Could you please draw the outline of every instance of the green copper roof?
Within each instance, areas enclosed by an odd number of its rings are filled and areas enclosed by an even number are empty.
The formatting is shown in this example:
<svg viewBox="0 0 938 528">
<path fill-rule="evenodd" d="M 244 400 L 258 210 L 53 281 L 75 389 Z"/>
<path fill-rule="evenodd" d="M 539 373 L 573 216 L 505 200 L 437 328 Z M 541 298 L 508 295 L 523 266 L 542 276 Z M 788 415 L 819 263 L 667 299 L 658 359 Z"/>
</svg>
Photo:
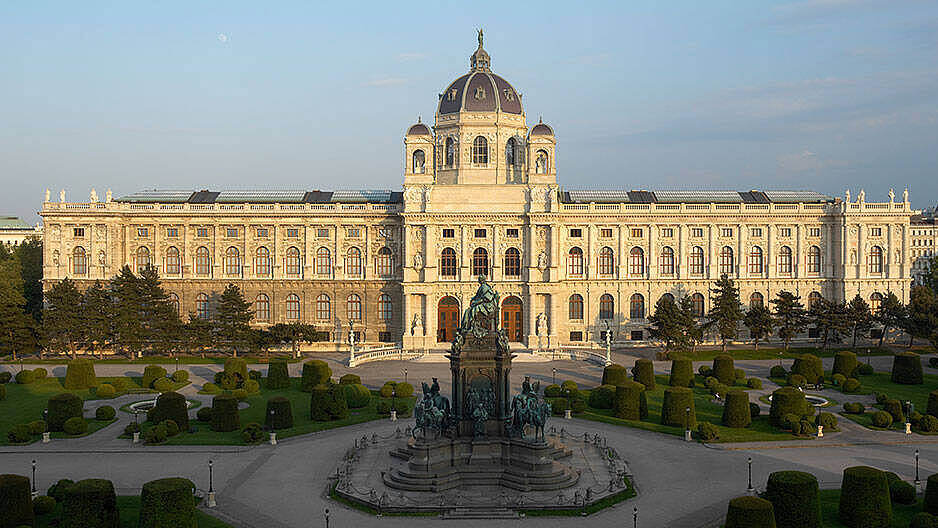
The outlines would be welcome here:
<svg viewBox="0 0 938 528">
<path fill-rule="evenodd" d="M 0 216 L 0 229 L 5 230 L 10 230 L 33 229 L 33 227 L 19 218 L 12 216 Z"/>
</svg>

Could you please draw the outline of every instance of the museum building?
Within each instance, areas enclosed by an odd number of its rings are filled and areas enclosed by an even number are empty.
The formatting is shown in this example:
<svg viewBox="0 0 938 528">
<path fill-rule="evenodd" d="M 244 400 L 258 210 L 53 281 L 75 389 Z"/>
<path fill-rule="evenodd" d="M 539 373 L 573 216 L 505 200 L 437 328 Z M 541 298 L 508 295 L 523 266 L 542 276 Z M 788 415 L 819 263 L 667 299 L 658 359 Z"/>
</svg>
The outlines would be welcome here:
<svg viewBox="0 0 938 528">
<path fill-rule="evenodd" d="M 910 219 L 914 214 L 905 191 L 899 200 L 891 191 L 887 201 L 867 202 L 864 191 L 838 198 L 808 191 L 567 190 L 557 185 L 558 145 L 553 128 L 540 121 L 529 129 L 520 92 L 493 71 L 480 37 L 468 72 L 447 85 L 439 97 L 433 126 L 419 122 L 406 130 L 404 181 L 402 190 L 194 191 L 144 191 L 114 199 L 109 191 L 102 202 L 92 190 L 89 202 L 69 202 L 63 190 L 56 202 L 47 194 L 40 213 L 44 223 L 44 288 L 68 276 L 82 287 L 114 276 L 125 263 L 136 270 L 154 266 L 181 313 L 210 317 L 215 300 L 229 283 L 237 284 L 254 307 L 256 325 L 297 322 L 314 325 L 332 340 L 347 341 L 350 324 L 359 342 L 401 342 L 405 349 L 445 348 L 454 335 L 461 309 L 477 289 L 477 277 L 484 275 L 500 294 L 501 322 L 511 341 L 531 348 L 597 341 L 608 326 L 617 342 L 647 340 L 647 317 L 662 296 L 690 296 L 699 316 L 709 309 L 709 288 L 723 273 L 737 281 L 744 305 L 766 304 L 781 290 L 797 292 L 808 305 L 821 298 L 842 300 L 861 294 L 875 308 L 889 291 L 907 302 L 912 278 Z"/>
</svg>

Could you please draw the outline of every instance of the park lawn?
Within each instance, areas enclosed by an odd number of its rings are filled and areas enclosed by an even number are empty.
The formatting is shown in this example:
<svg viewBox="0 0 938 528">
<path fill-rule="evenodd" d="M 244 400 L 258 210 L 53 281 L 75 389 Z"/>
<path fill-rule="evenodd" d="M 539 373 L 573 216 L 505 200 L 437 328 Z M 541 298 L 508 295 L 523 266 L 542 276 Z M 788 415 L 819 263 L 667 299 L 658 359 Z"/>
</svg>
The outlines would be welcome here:
<svg viewBox="0 0 938 528">
<path fill-rule="evenodd" d="M 838 488 L 833 490 L 820 490 L 820 504 L 822 521 L 822 525 L 826 528 L 846 528 L 846 526 L 840 522 L 838 513 L 840 497 L 841 492 Z M 892 528 L 908 528 L 912 518 L 917 513 L 923 511 L 921 501 L 911 505 L 903 505 L 892 502 Z"/>
<path fill-rule="evenodd" d="M 877 372 L 872 375 L 860 377 L 861 389 L 856 394 L 884 393 L 890 398 L 898 399 L 902 402 L 911 401 L 918 412 L 923 412 L 927 407 L 928 394 L 932 391 L 938 390 L 938 375 L 924 374 L 924 383 L 920 385 L 914 385 L 896 384 L 891 381 L 891 374 L 886 372 Z M 872 425 L 872 411 L 860 415 L 840 413 L 844 416 L 859 424 L 872 430 L 887 430 Z M 894 423 L 888 430 L 904 431 L 905 427 L 903 423 Z M 874 410 L 881 410 L 882 405 L 874 405 Z M 913 429 L 918 434 L 930 435 L 935 433 L 922 433 Z"/>
<path fill-rule="evenodd" d="M 188 365 L 197 364 L 222 364 L 232 356 L 228 355 L 212 356 L 207 357 L 188 355 L 181 355 L 176 357 L 162 356 L 149 356 L 139 359 L 132 360 L 125 357 L 114 357 L 110 356 L 100 359 L 85 355 L 79 357 L 91 359 L 96 363 L 109 364 L 160 365 L 172 365 L 176 363 Z M 42 359 L 35 357 L 21 358 L 14 361 L 7 355 L 0 359 L 0 364 L 9 364 L 16 365 L 20 363 L 33 364 L 52 364 L 57 365 L 66 364 L 73 358 L 64 356 L 49 357 Z M 294 358 L 291 351 L 289 355 L 282 353 L 272 353 L 270 357 L 238 356 L 249 364 L 267 364 L 271 360 L 284 360 L 290 363 L 296 363 L 306 361 L 310 357 Z"/>
<path fill-rule="evenodd" d="M 117 496 L 117 505 L 120 519 L 118 526 L 121 528 L 137 528 L 138 526 L 141 503 L 139 496 Z M 199 528 L 234 528 L 228 524 L 200 510 L 196 510 L 196 517 Z M 58 525 L 58 520 L 61 515 L 62 505 L 58 503 L 54 511 L 45 515 L 37 516 L 36 521 L 36 528 L 52 528 Z"/>
<path fill-rule="evenodd" d="M 736 360 L 764 360 L 793 359 L 803 354 L 809 353 L 821 357 L 834 357 L 837 351 L 850 349 L 844 346 L 828 349 L 813 347 L 792 347 L 787 351 L 780 347 L 760 347 L 759 350 L 731 348 L 725 352 Z M 671 355 L 684 357 L 697 361 L 712 361 L 715 356 L 723 354 L 720 349 L 707 349 L 694 352 L 678 352 Z M 873 356 L 894 355 L 888 347 L 865 347 L 854 350 L 860 358 L 866 357 L 869 349 L 869 355 Z M 933 350 L 927 348 L 917 351 L 921 353 L 929 353 Z"/>
</svg>

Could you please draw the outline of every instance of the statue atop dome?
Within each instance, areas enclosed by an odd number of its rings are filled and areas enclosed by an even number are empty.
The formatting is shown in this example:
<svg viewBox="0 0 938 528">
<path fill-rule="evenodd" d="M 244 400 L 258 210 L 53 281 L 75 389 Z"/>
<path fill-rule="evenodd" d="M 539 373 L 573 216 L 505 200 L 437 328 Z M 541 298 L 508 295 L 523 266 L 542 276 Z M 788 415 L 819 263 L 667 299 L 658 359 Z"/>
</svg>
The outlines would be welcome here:
<svg viewBox="0 0 938 528">
<path fill-rule="evenodd" d="M 479 49 L 482 49 L 483 45 L 483 31 L 480 27 L 478 30 L 478 45 Z"/>
</svg>

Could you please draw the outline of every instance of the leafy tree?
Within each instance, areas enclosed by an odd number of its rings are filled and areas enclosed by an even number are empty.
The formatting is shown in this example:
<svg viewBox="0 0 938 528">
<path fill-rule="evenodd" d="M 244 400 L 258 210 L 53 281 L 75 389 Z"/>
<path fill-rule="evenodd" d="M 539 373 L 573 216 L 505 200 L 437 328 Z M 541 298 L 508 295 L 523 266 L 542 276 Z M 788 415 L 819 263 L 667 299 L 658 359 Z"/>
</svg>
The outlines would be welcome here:
<svg viewBox="0 0 938 528">
<path fill-rule="evenodd" d="M 161 286 L 158 274 L 155 268 L 148 265 L 140 274 L 137 284 L 139 302 L 140 318 L 142 326 L 143 339 L 155 352 L 173 352 L 178 348 L 181 340 L 181 323 L 169 296 Z"/>
<path fill-rule="evenodd" d="M 938 255 L 935 255 L 928 261 L 926 270 L 922 275 L 923 285 L 930 288 L 938 296 Z"/>
<path fill-rule="evenodd" d="M 188 316 L 188 322 L 184 324 L 182 330 L 183 340 L 188 350 L 203 353 L 205 349 L 211 346 L 213 342 L 213 327 L 212 322 L 199 317 L 191 311 Z"/>
<path fill-rule="evenodd" d="M 681 316 L 680 321 L 684 331 L 685 337 L 692 347 L 694 352 L 696 352 L 696 346 L 703 338 L 704 330 L 704 326 L 698 324 L 691 296 L 686 295 L 680 300 Z"/>
<path fill-rule="evenodd" d="M 858 336 L 862 334 L 867 334 L 873 325 L 871 310 L 867 302 L 858 294 L 850 302 L 847 307 L 849 321 L 852 327 L 852 347 L 856 349 Z"/>
<path fill-rule="evenodd" d="M 765 339 L 772 334 L 775 322 L 771 312 L 767 307 L 760 303 L 749 310 L 746 314 L 743 321 L 744 325 L 749 329 L 750 335 L 754 341 L 754 348 L 758 351 L 759 342 Z"/>
<path fill-rule="evenodd" d="M 739 298 L 739 290 L 727 275 L 723 274 L 720 279 L 715 282 L 714 288 L 710 290 L 711 298 L 711 308 L 708 314 L 708 321 L 705 326 L 716 328 L 722 344 L 722 352 L 726 353 L 727 341 L 735 339 L 738 335 L 739 323 L 744 319 L 744 315 Z"/>
<path fill-rule="evenodd" d="M 804 331 L 808 323 L 807 315 L 803 305 L 800 301 L 801 297 L 785 290 L 778 292 L 776 299 L 769 301 L 774 307 L 774 316 L 778 332 L 778 336 L 784 341 L 786 351 L 790 348 L 791 339 Z"/>
<path fill-rule="evenodd" d="M 891 329 L 901 327 L 906 316 L 905 308 L 893 292 L 889 292 L 883 300 L 879 309 L 874 316 L 874 320 L 883 326 L 880 337 L 879 346 L 882 347 L 887 333 Z"/>
<path fill-rule="evenodd" d="M 43 305 L 43 294 L 41 281 L 43 273 L 43 263 L 42 254 L 43 248 L 41 238 L 34 236 L 30 236 L 23 242 L 14 247 L 13 254 L 20 263 L 23 286 L 23 294 L 26 300 L 25 311 L 33 317 L 37 323 L 41 320 Z"/>
<path fill-rule="evenodd" d="M 82 295 L 70 279 L 66 278 L 51 287 L 46 295 L 47 305 L 43 317 L 43 330 L 48 343 L 52 349 L 70 352 L 73 358 L 77 357 L 77 347 L 82 341 L 85 324 L 81 314 L 81 307 Z"/>
<path fill-rule="evenodd" d="M 828 300 L 822 298 L 812 307 L 808 314 L 809 321 L 815 325 L 820 331 L 822 335 L 822 348 L 829 348 L 830 342 L 840 342 L 843 336 L 847 334 L 851 328 L 847 306 L 843 303 Z"/>
<path fill-rule="evenodd" d="M 938 295 L 926 286 L 917 286 L 912 288 L 910 295 L 910 301 L 906 309 L 907 315 L 903 322 L 903 330 L 910 335 L 909 347 L 911 347 L 916 337 L 932 341 L 934 337 L 938 335 Z"/>
<path fill-rule="evenodd" d="M 279 343 L 277 336 L 267 329 L 251 329 L 252 336 L 251 340 L 253 346 L 260 351 L 264 352 L 266 358 L 269 360 L 271 347 Z"/>
<path fill-rule="evenodd" d="M 141 312 L 141 289 L 138 278 L 128 265 L 124 265 L 116 276 L 111 279 L 110 289 L 113 296 L 113 312 L 112 317 L 114 338 L 113 342 L 116 349 L 127 353 L 130 359 L 135 359 L 144 347 L 146 337 Z"/>
<path fill-rule="evenodd" d="M 37 343 L 35 328 L 35 320 L 24 311 L 27 302 L 23 292 L 23 282 L 19 262 L 15 259 L 7 259 L 0 262 L 0 345 L 9 350 L 13 360 L 17 359 L 18 346 L 35 347 Z"/>
<path fill-rule="evenodd" d="M 245 300 L 239 288 L 233 284 L 229 284 L 218 300 L 215 321 L 216 336 L 232 350 L 233 356 L 237 357 L 239 347 L 242 350 L 250 344 L 251 334 L 249 324 L 253 317 L 252 305 Z"/>
<path fill-rule="evenodd" d="M 114 328 L 113 324 L 114 308 L 111 293 L 100 281 L 96 281 L 93 285 L 84 292 L 82 300 L 82 308 L 85 318 L 84 346 L 87 350 L 94 351 L 110 347 L 114 338 Z"/>
<path fill-rule="evenodd" d="M 273 325 L 270 329 L 272 336 L 276 343 L 287 344 L 291 345 L 294 358 L 299 357 L 299 344 L 301 341 L 312 342 L 311 331 L 316 329 L 310 325 L 305 325 L 298 322 L 288 323 L 280 323 Z"/>
<path fill-rule="evenodd" d="M 662 296 L 655 305 L 654 313 L 648 317 L 650 324 L 648 330 L 652 338 L 664 341 L 666 351 L 690 349 L 690 341 L 687 335 L 684 313 L 671 296 Z"/>
</svg>

